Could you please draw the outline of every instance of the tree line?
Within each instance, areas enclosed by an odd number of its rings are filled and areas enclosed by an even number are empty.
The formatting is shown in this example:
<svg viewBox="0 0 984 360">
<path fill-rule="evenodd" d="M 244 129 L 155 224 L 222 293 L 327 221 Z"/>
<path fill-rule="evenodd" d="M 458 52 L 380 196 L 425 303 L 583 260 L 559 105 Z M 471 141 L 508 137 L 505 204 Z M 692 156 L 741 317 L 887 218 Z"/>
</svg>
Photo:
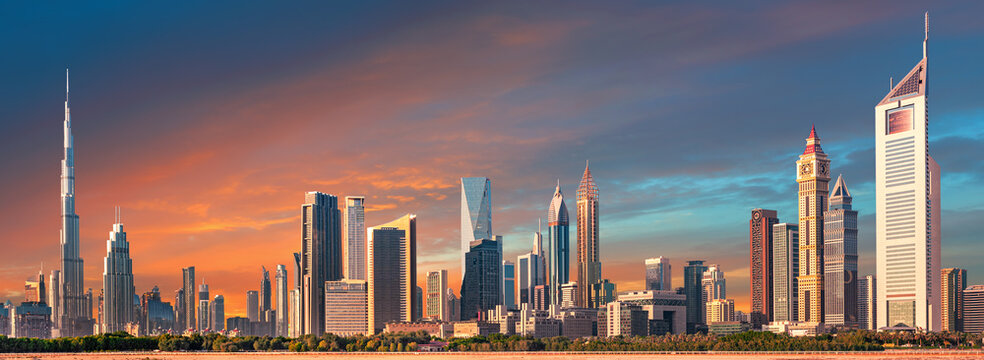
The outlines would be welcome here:
<svg viewBox="0 0 984 360">
<path fill-rule="evenodd" d="M 952 332 L 932 333 L 891 333 L 858 330 L 836 334 L 796 337 L 765 332 L 748 332 L 723 336 L 704 334 L 675 334 L 658 336 L 569 339 L 564 337 L 534 339 L 517 335 L 509 336 L 500 334 L 447 339 L 447 351 L 569 351 L 574 352 L 597 351 L 878 351 L 888 348 L 908 347 L 913 348 L 982 349 L 982 334 Z M 410 333 L 386 333 L 369 336 L 306 335 L 297 338 L 244 336 L 228 337 L 218 334 L 194 334 L 189 336 L 167 335 L 148 337 L 135 337 L 123 332 L 80 337 L 49 339 L 0 337 L 0 353 L 51 352 L 148 351 L 206 351 L 229 352 L 251 351 L 336 352 L 409 352 L 418 350 L 418 345 L 440 340 L 422 331 Z"/>
</svg>

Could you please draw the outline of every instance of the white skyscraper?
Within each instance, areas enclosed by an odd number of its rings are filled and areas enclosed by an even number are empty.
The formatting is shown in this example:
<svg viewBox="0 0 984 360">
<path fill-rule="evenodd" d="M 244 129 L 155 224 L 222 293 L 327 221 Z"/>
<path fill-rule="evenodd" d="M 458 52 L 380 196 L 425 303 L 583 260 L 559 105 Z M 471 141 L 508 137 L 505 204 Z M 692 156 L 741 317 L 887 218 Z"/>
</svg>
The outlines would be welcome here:
<svg viewBox="0 0 984 360">
<path fill-rule="evenodd" d="M 118 214 L 107 242 L 107 254 L 104 261 L 103 286 L 104 294 L 103 307 L 102 311 L 103 315 L 102 331 L 107 333 L 126 330 L 126 323 L 134 322 L 133 315 L 134 295 L 135 291 L 133 281 L 132 262 L 129 255 L 129 245 Z"/>
<path fill-rule="evenodd" d="M 877 293 L 880 304 L 876 304 L 878 327 L 903 325 L 934 331 L 941 330 L 940 244 L 940 220 L 939 167 L 929 154 L 928 132 L 927 81 L 928 12 L 927 15 L 922 59 L 875 107 L 876 155 L 876 205 Z"/>
<path fill-rule="evenodd" d="M 347 196 L 345 199 L 345 207 L 342 226 L 343 236 L 343 255 L 344 267 L 343 271 L 346 279 L 355 280 L 366 280 L 366 240 L 364 196 Z"/>
<path fill-rule="evenodd" d="M 289 300 L 289 290 L 286 266 L 279 263 L 276 267 L 276 273 L 275 277 L 276 285 L 276 315 L 275 336 L 288 336 Z"/>
<path fill-rule="evenodd" d="M 75 212 L 74 142 L 70 113 L 68 72 L 66 68 L 66 88 L 65 113 L 63 131 L 63 142 L 64 150 L 61 165 L 61 210 L 62 228 L 60 232 L 61 256 L 61 284 L 50 284 L 50 286 L 58 286 L 61 290 L 62 301 L 57 310 L 61 313 L 52 314 L 56 317 L 55 324 L 61 327 L 60 336 L 79 336 L 92 334 L 92 309 L 86 309 L 85 304 L 83 265 L 83 260 L 79 254 L 79 217 Z"/>
<path fill-rule="evenodd" d="M 465 254 L 469 252 L 471 242 L 483 239 L 492 239 L 491 206 L 491 181 L 485 177 L 468 177 L 461 179 L 461 226 L 460 230 L 461 238 L 461 275 L 463 280 L 465 265 Z"/>
</svg>

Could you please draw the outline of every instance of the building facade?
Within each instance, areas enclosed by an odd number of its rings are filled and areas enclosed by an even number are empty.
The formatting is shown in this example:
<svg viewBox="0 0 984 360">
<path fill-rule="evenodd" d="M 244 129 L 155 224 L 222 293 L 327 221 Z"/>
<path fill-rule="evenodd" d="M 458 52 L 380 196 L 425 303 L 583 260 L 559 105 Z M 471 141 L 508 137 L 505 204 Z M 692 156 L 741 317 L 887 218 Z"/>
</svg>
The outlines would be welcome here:
<svg viewBox="0 0 984 360">
<path fill-rule="evenodd" d="M 711 264 L 703 274 L 701 282 L 702 290 L 702 301 L 706 303 L 712 300 L 722 299 L 726 299 L 726 282 L 724 273 L 717 264 Z"/>
<path fill-rule="evenodd" d="M 261 279 L 259 289 L 259 311 L 261 320 L 267 321 L 267 319 L 263 319 L 263 315 L 272 310 L 272 289 L 269 271 L 263 266 L 261 266 Z"/>
<path fill-rule="evenodd" d="M 450 317 L 446 293 L 448 287 L 447 270 L 443 270 L 432 271 L 427 273 L 426 287 L 426 312 L 425 316 L 433 320 L 445 321 L 446 322 L 450 321 Z"/>
<path fill-rule="evenodd" d="M 695 332 L 698 326 L 705 324 L 705 303 L 703 300 L 703 291 L 702 282 L 704 272 L 708 269 L 703 260 L 690 260 L 684 268 L 684 284 L 683 291 L 686 296 L 687 328 L 687 332 L 691 333 Z"/>
<path fill-rule="evenodd" d="M 843 177 L 839 175 L 829 197 L 829 209 L 824 214 L 824 318 L 824 324 L 835 326 L 856 326 L 858 322 L 857 290 L 858 264 L 858 212 L 852 209 L 852 198 Z"/>
<path fill-rule="evenodd" d="M 595 183 L 587 162 L 585 170 L 576 193 L 577 259 L 577 265 L 578 269 L 577 282 L 580 286 L 575 301 L 577 307 L 597 307 L 596 301 L 591 297 L 591 289 L 601 278 L 601 267 L 599 247 L 599 189 Z"/>
<path fill-rule="evenodd" d="M 941 269 L 941 276 L 942 296 L 941 300 L 942 308 L 941 320 L 942 326 L 942 331 L 963 331 L 963 317 L 964 313 L 963 306 L 963 290 L 967 288 L 967 275 L 965 269 L 953 268 Z"/>
<path fill-rule="evenodd" d="M 656 258 L 650 258 L 645 260 L 646 276 L 646 290 L 672 290 L 671 265 L 669 259 L 668 259 L 661 256 Z"/>
<path fill-rule="evenodd" d="M 460 179 L 461 185 L 461 212 L 460 216 L 461 254 L 461 274 L 464 279 L 465 256 L 470 250 L 471 243 L 476 240 L 492 238 L 491 191 L 491 180 L 485 177 L 464 177 Z"/>
<path fill-rule="evenodd" d="M 517 274 L 518 302 L 521 304 L 533 304 L 533 291 L 536 286 L 546 284 L 546 266 L 543 248 L 542 235 L 538 225 L 538 231 L 533 233 L 533 247 L 531 252 L 521 255 L 517 259 Z"/>
<path fill-rule="evenodd" d="M 360 334 L 373 334 L 373 329 L 369 329 L 368 314 L 367 282 L 363 280 L 346 280 L 325 282 L 325 316 L 326 320 L 325 327 L 325 332 L 335 334 L 339 336 L 352 336 Z"/>
<path fill-rule="evenodd" d="M 876 308 L 877 304 L 876 297 L 876 287 L 874 275 L 868 275 L 858 280 L 858 327 L 861 329 L 876 330 L 876 319 L 877 313 Z"/>
<path fill-rule="evenodd" d="M 336 196 L 317 192 L 307 192 L 305 196 L 305 202 L 302 206 L 302 242 L 301 271 L 298 275 L 301 279 L 301 318 L 300 333 L 319 335 L 324 332 L 324 285 L 326 281 L 340 280 L 342 276 L 341 237 L 340 213 Z"/>
<path fill-rule="evenodd" d="M 256 322 L 260 321 L 259 298 L 259 292 L 254 290 L 250 290 L 246 292 L 246 307 L 247 317 L 250 322 Z"/>
<path fill-rule="evenodd" d="M 939 166 L 929 154 L 928 128 L 929 120 L 927 102 L 928 88 L 928 14 L 923 45 L 923 57 L 916 65 L 875 107 L 876 254 L 879 303 L 877 307 L 878 328 L 901 324 L 930 331 L 941 330 L 941 287 L 939 276 L 941 268 Z"/>
<path fill-rule="evenodd" d="M 276 273 L 275 277 L 276 285 L 276 315 L 275 336 L 288 336 L 289 310 L 289 291 L 287 270 L 285 265 L 278 264 L 276 268 Z"/>
<path fill-rule="evenodd" d="M 107 254 L 104 260 L 103 287 L 104 293 L 102 331 L 109 332 L 126 331 L 127 324 L 135 322 L 134 315 L 134 300 L 135 292 L 133 280 L 132 262 L 129 253 L 129 244 L 126 239 L 126 234 L 117 214 L 117 222 L 110 233 L 107 243 Z"/>
<path fill-rule="evenodd" d="M 196 328 L 200 331 L 212 330 L 209 291 L 208 286 L 204 281 L 199 285 L 198 294 L 198 325 Z"/>
<path fill-rule="evenodd" d="M 798 286 L 797 277 L 799 266 L 799 239 L 798 224 L 780 223 L 774 225 L 772 230 L 773 234 L 773 297 L 772 301 L 773 321 L 777 322 L 790 321 L 798 321 Z"/>
<path fill-rule="evenodd" d="M 753 326 L 757 328 L 763 324 L 773 320 L 774 316 L 772 305 L 774 294 L 774 282 L 773 273 L 774 249 L 773 226 L 779 223 L 777 211 L 758 208 L 752 210 L 749 222 L 750 272 L 751 315 Z"/>
<path fill-rule="evenodd" d="M 191 266 L 182 269 L 183 277 L 182 290 L 181 294 L 182 296 L 182 303 L 181 310 L 183 311 L 182 320 L 184 320 L 182 324 L 183 328 L 179 330 L 195 329 L 197 324 L 196 319 L 196 303 L 197 303 L 195 295 L 196 291 L 195 274 L 195 266 Z"/>
<path fill-rule="evenodd" d="M 506 260 L 503 260 L 502 265 L 502 300 L 500 303 L 508 309 L 512 309 L 516 308 L 516 266 L 514 262 Z"/>
<path fill-rule="evenodd" d="M 559 180 L 548 210 L 548 236 L 549 250 L 547 258 L 550 295 L 551 304 L 560 306 L 560 286 L 570 281 L 569 227 L 569 215 L 560 186 Z"/>
<path fill-rule="evenodd" d="M 706 307 L 706 318 L 709 325 L 711 324 L 734 321 L 734 299 L 714 299 L 707 302 Z"/>
<path fill-rule="evenodd" d="M 225 330 L 226 321 L 225 320 L 224 297 L 223 295 L 215 295 L 209 306 L 209 319 L 210 329 L 217 332 Z"/>
<path fill-rule="evenodd" d="M 416 215 L 408 214 L 393 221 L 367 229 L 367 238 L 368 260 L 367 266 L 368 324 L 373 333 L 383 331 L 387 322 L 411 322 L 414 312 L 414 293 L 416 285 Z"/>
<path fill-rule="evenodd" d="M 351 280 L 366 280 L 366 236 L 365 213 L 365 196 L 347 196 L 345 199 L 345 210 L 342 227 L 343 233 L 343 253 L 342 258 L 344 259 L 343 268 L 344 278 Z"/>
<path fill-rule="evenodd" d="M 964 304 L 964 326 L 963 331 L 967 333 L 979 333 L 984 332 L 984 285 L 972 285 L 963 290 Z"/>
<path fill-rule="evenodd" d="M 830 174 L 830 162 L 820 145 L 820 139 L 813 128 L 807 139 L 805 150 L 796 163 L 799 205 L 799 273 L 797 278 L 798 284 L 798 320 L 804 322 L 820 323 L 824 321 L 824 308 L 823 233 L 824 213 L 827 209 Z"/>
<path fill-rule="evenodd" d="M 460 292 L 461 309 L 460 314 L 462 321 L 476 318 L 479 314 L 492 309 L 499 305 L 502 298 L 501 290 L 502 268 L 502 244 L 501 236 L 495 236 L 495 239 L 480 239 L 472 243 L 470 250 L 466 255 L 465 277 L 462 282 Z"/>
</svg>

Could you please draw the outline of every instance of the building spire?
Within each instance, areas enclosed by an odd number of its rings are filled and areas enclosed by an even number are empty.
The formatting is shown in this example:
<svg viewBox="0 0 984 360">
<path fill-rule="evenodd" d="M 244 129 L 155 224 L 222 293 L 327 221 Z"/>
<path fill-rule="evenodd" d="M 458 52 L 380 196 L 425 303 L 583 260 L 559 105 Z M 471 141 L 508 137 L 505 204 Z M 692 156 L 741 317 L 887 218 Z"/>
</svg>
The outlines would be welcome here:
<svg viewBox="0 0 984 360">
<path fill-rule="evenodd" d="M 923 53 L 923 57 L 927 59 L 927 53 L 928 37 L 929 27 L 928 12 L 929 11 L 925 12 L 925 27 L 924 32 Z"/>
<path fill-rule="evenodd" d="M 66 68 L 66 105 L 68 104 L 69 100 L 69 70 L 70 69 Z"/>
</svg>

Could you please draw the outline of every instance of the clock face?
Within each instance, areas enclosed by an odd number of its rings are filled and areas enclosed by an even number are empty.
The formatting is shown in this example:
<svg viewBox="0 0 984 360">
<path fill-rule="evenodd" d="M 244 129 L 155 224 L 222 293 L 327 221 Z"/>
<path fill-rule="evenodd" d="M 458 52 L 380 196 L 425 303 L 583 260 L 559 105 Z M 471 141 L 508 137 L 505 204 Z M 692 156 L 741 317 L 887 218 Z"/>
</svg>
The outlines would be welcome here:
<svg viewBox="0 0 984 360">
<path fill-rule="evenodd" d="M 800 168 L 800 172 L 798 172 L 802 175 L 807 175 L 811 173 L 812 171 L 812 164 L 806 163 L 808 164 L 802 164 Z"/>
<path fill-rule="evenodd" d="M 820 173 L 826 175 L 829 173 L 828 165 L 825 163 L 821 163 L 819 167 Z"/>
</svg>

